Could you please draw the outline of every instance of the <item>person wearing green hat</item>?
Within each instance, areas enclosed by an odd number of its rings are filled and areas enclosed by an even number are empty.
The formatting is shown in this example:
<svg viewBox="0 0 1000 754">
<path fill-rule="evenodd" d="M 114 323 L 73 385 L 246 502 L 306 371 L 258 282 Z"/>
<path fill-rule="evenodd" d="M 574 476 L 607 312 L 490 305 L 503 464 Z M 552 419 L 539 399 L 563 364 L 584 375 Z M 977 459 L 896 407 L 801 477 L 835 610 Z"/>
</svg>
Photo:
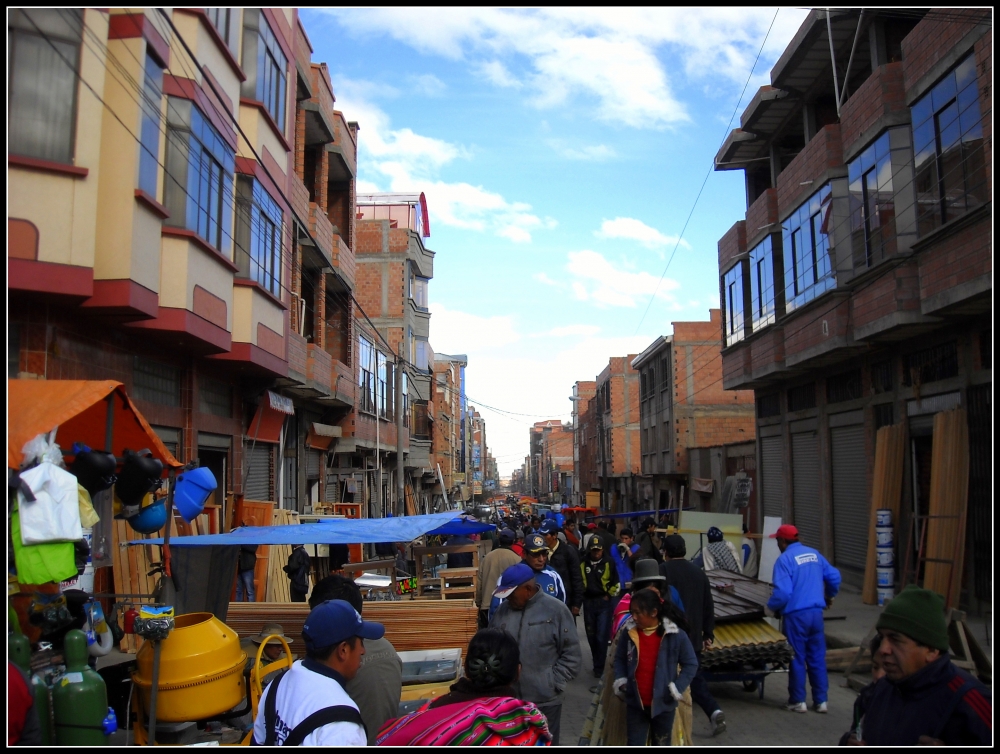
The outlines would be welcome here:
<svg viewBox="0 0 1000 754">
<path fill-rule="evenodd" d="M 885 676 L 875 684 L 864 717 L 847 740 L 848 744 L 891 746 L 934 745 L 988 745 L 992 743 L 992 697 L 990 689 L 970 674 L 952 663 L 948 653 L 949 641 L 943 598 L 935 592 L 911 585 L 905 588 L 885 607 L 875 626 L 881 639 L 877 652 L 881 659 Z"/>
</svg>

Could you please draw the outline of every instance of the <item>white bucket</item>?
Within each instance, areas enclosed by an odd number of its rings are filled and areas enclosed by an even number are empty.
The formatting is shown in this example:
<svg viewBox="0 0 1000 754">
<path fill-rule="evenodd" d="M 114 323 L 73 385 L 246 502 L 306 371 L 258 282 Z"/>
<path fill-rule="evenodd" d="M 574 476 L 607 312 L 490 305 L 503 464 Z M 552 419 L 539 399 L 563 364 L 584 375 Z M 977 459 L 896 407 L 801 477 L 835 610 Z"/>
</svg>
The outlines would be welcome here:
<svg viewBox="0 0 1000 754">
<path fill-rule="evenodd" d="M 893 533 L 893 528 L 890 526 L 876 526 L 876 546 L 891 546 L 894 544 Z"/>
<path fill-rule="evenodd" d="M 892 511 L 889 509 L 878 509 L 875 511 L 876 515 L 876 527 L 885 527 L 892 526 Z"/>
<path fill-rule="evenodd" d="M 894 568 L 890 566 L 891 567 L 880 567 L 876 568 L 877 580 L 877 587 L 882 588 L 890 588 L 894 586 Z"/>
<path fill-rule="evenodd" d="M 894 589 L 891 587 L 877 588 L 877 601 L 879 606 L 883 606 L 889 602 L 894 596 Z"/>
<path fill-rule="evenodd" d="M 890 547 L 876 547 L 876 567 L 881 568 L 891 568 L 894 564 L 894 552 L 893 547 L 889 546 Z"/>
<path fill-rule="evenodd" d="M 83 573 L 68 580 L 60 583 L 60 593 L 72 589 L 77 589 L 82 590 L 88 593 L 93 593 L 94 589 L 94 568 L 92 562 L 87 562 Z"/>
</svg>

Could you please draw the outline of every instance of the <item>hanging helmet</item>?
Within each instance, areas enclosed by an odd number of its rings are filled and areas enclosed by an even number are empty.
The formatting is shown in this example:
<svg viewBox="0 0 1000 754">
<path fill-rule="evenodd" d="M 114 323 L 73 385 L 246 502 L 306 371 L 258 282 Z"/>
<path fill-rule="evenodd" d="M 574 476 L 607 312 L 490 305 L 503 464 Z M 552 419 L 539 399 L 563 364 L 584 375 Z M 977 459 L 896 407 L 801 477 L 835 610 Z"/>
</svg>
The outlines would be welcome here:
<svg viewBox="0 0 1000 754">
<path fill-rule="evenodd" d="M 116 481 L 115 471 L 117 463 L 113 454 L 84 448 L 79 451 L 70 467 L 70 471 L 76 476 L 78 481 L 92 496 L 99 492 L 109 489 Z"/>
<path fill-rule="evenodd" d="M 174 491 L 174 504 L 184 520 L 189 523 L 202 512 L 208 496 L 217 488 L 217 481 L 209 468 L 199 467 L 182 473 L 177 478 Z"/>
<path fill-rule="evenodd" d="M 145 449 L 137 452 L 126 449 L 124 453 L 125 458 L 121 472 L 118 477 L 115 487 L 116 494 L 126 509 L 138 509 L 144 496 L 157 487 L 163 469 L 162 462 L 152 457 L 150 451 Z"/>
</svg>

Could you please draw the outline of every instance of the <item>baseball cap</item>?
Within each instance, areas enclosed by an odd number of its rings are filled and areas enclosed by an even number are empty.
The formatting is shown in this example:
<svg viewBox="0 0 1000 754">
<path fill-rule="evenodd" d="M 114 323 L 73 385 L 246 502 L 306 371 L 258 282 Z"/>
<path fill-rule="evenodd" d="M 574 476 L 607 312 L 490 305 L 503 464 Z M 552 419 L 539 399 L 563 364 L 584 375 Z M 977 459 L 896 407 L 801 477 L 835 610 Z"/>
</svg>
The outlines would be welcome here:
<svg viewBox="0 0 1000 754">
<path fill-rule="evenodd" d="M 364 621 L 359 613 L 345 600 L 327 600 L 314 608 L 308 615 L 302 629 L 302 635 L 307 649 L 323 649 L 340 643 L 356 636 L 366 639 L 378 639 L 383 637 L 385 630 L 381 623 Z"/>
<path fill-rule="evenodd" d="M 547 519 L 540 525 L 539 532 L 543 534 L 557 534 L 560 528 L 557 522 L 553 519 Z"/>
<path fill-rule="evenodd" d="M 666 537 L 663 542 L 665 550 L 670 558 L 683 557 L 686 553 L 686 543 L 682 536 L 678 534 L 673 534 Z"/>
<path fill-rule="evenodd" d="M 516 539 L 516 535 L 512 529 L 508 528 L 503 528 L 498 535 L 500 542 L 508 544 L 512 544 Z"/>
<path fill-rule="evenodd" d="M 593 530 L 597 528 L 597 524 L 592 521 L 588 523 L 587 522 L 586 528 L 589 530 Z"/>
<path fill-rule="evenodd" d="M 525 539 L 524 548 L 526 552 L 533 553 L 548 549 L 543 537 L 539 534 L 532 534 Z"/>
<path fill-rule="evenodd" d="M 493 595 L 500 599 L 504 599 L 510 595 L 516 588 L 527 582 L 535 577 L 535 572 L 526 563 L 519 563 L 509 567 L 502 573 L 500 581 Z"/>
<path fill-rule="evenodd" d="M 719 542 L 723 541 L 724 537 L 723 532 L 717 527 L 713 526 L 708 529 L 707 535 L 709 543 L 715 542 Z"/>
<path fill-rule="evenodd" d="M 789 540 L 793 540 L 798 538 L 798 531 L 795 526 L 788 524 L 782 524 L 774 534 L 769 535 L 769 538 L 779 538 Z"/>
<path fill-rule="evenodd" d="M 589 550 L 593 551 L 596 550 L 603 550 L 604 546 L 602 542 L 599 537 L 595 536 L 591 540 L 589 544 Z"/>
</svg>

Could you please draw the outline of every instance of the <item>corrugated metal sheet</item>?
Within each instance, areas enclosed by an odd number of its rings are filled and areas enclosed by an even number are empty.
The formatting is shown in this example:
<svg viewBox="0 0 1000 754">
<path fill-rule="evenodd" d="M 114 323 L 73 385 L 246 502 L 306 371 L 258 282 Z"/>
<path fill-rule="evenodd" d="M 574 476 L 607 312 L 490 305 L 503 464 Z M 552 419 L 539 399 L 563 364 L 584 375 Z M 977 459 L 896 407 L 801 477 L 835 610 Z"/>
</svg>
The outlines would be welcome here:
<svg viewBox="0 0 1000 754">
<path fill-rule="evenodd" d="M 714 646 L 702 653 L 702 665 L 708 668 L 716 666 L 735 664 L 786 663 L 790 662 L 793 651 L 785 636 L 761 619 L 752 621 L 735 622 L 716 626 Z"/>
<path fill-rule="evenodd" d="M 846 566 L 864 571 L 866 564 L 868 541 L 868 497 L 865 470 L 867 466 L 864 444 L 864 425 L 831 428 L 832 481 L 833 489 L 834 547 L 835 562 L 839 566 Z"/>
</svg>

